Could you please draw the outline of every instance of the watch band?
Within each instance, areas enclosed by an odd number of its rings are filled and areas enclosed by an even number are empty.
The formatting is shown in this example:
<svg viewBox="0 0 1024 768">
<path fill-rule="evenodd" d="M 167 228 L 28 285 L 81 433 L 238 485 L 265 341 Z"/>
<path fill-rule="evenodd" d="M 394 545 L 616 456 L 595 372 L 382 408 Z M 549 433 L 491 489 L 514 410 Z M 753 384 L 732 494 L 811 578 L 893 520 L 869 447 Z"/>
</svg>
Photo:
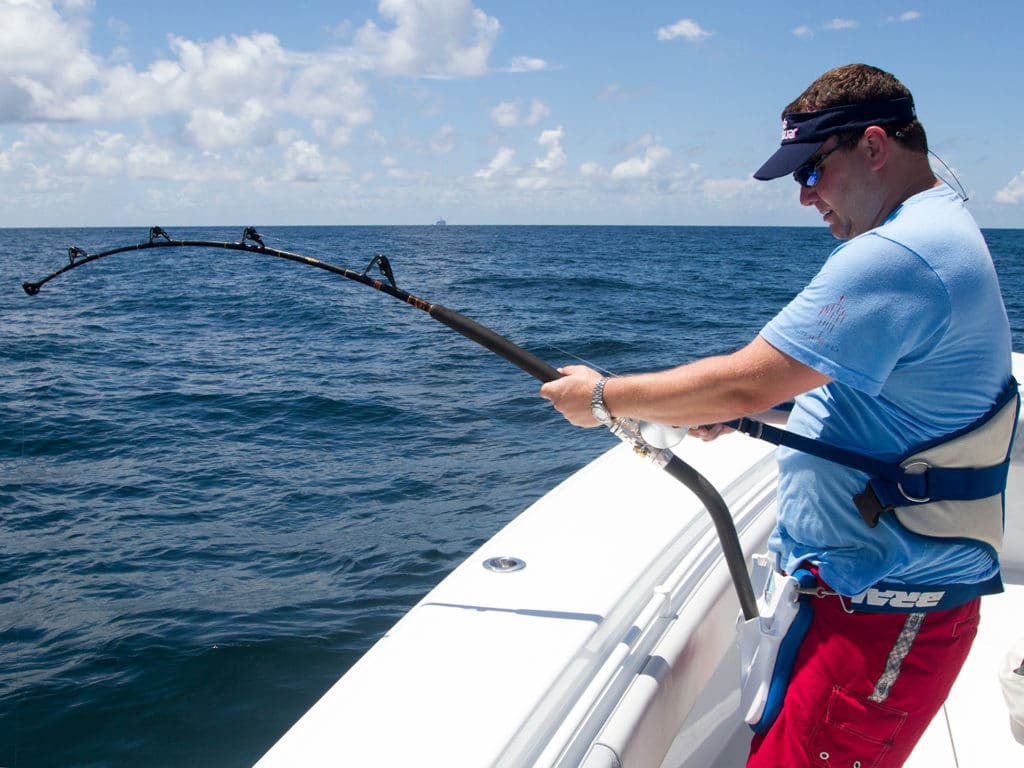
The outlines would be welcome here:
<svg viewBox="0 0 1024 768">
<path fill-rule="evenodd" d="M 596 384 L 593 391 L 591 403 L 591 412 L 595 419 L 606 426 L 612 426 L 614 421 L 604 400 L 604 388 L 609 378 L 604 376 Z"/>
</svg>

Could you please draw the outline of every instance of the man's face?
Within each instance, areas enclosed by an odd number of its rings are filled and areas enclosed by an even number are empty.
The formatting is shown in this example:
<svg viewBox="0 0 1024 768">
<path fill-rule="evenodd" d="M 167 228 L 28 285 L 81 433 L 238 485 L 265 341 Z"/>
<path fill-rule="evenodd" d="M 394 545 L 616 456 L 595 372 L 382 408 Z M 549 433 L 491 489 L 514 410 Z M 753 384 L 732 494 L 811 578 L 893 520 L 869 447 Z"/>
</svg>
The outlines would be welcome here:
<svg viewBox="0 0 1024 768">
<path fill-rule="evenodd" d="M 869 179 L 864 175 L 865 165 L 859 149 L 861 143 L 840 147 L 837 137 L 830 137 L 809 162 L 816 167 L 816 180 L 813 186 L 800 185 L 800 201 L 802 205 L 815 207 L 828 225 L 834 237 L 841 240 L 848 240 L 873 228 L 877 223 L 877 210 L 872 211 Z"/>
</svg>

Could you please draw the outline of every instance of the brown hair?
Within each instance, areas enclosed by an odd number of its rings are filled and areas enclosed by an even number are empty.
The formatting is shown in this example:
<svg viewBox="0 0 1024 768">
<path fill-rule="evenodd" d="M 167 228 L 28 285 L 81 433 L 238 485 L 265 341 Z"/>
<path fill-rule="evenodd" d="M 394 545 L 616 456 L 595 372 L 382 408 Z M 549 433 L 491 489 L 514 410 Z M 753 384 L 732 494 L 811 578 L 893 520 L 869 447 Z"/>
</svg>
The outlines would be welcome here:
<svg viewBox="0 0 1024 768">
<path fill-rule="evenodd" d="M 795 112 L 811 112 L 844 105 L 890 100 L 912 96 L 911 92 L 895 76 L 878 68 L 864 64 L 850 64 L 832 69 L 819 77 L 794 101 L 784 109 L 783 115 Z M 886 132 L 909 150 L 921 152 L 928 152 L 927 140 L 924 128 L 917 119 L 909 123 L 884 126 Z M 840 142 L 859 138 L 863 131 L 839 134 Z"/>
</svg>

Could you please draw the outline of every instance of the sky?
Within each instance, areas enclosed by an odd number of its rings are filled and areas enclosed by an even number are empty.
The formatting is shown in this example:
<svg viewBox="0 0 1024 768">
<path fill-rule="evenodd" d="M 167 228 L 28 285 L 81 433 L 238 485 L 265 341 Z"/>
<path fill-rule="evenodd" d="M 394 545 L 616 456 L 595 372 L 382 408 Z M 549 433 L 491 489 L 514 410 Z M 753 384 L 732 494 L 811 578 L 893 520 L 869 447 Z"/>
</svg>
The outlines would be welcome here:
<svg viewBox="0 0 1024 768">
<path fill-rule="evenodd" d="M 429 224 L 442 217 L 450 224 L 823 225 L 815 210 L 800 207 L 794 181 L 755 182 L 751 174 L 779 145 L 781 109 L 825 70 L 862 61 L 892 72 L 911 89 L 931 145 L 969 193 L 969 207 L 982 227 L 1024 227 L 1024 2 L 904 0 L 893 2 L 618 2 L 563 0 L 196 1 L 0 0 L 0 227 Z"/>
</svg>

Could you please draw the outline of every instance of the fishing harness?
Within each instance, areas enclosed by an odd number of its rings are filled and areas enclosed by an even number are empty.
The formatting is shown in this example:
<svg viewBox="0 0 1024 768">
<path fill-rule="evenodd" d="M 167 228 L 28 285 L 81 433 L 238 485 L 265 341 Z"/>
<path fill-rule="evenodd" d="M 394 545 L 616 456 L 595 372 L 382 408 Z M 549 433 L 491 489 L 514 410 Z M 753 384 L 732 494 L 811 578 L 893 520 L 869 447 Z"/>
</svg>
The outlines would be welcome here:
<svg viewBox="0 0 1024 768">
<path fill-rule="evenodd" d="M 746 418 L 729 421 L 726 425 L 750 436 L 805 453 L 864 472 L 870 477 L 864 490 L 853 497 L 854 503 L 868 527 L 876 527 L 883 514 L 892 512 L 904 527 L 922 535 L 943 538 L 967 538 L 985 543 L 996 555 L 1002 546 L 1004 502 L 1011 453 L 1020 407 L 1019 385 L 1012 375 L 993 406 L 979 419 L 962 429 L 919 446 L 895 462 L 886 461 Z"/>
</svg>

